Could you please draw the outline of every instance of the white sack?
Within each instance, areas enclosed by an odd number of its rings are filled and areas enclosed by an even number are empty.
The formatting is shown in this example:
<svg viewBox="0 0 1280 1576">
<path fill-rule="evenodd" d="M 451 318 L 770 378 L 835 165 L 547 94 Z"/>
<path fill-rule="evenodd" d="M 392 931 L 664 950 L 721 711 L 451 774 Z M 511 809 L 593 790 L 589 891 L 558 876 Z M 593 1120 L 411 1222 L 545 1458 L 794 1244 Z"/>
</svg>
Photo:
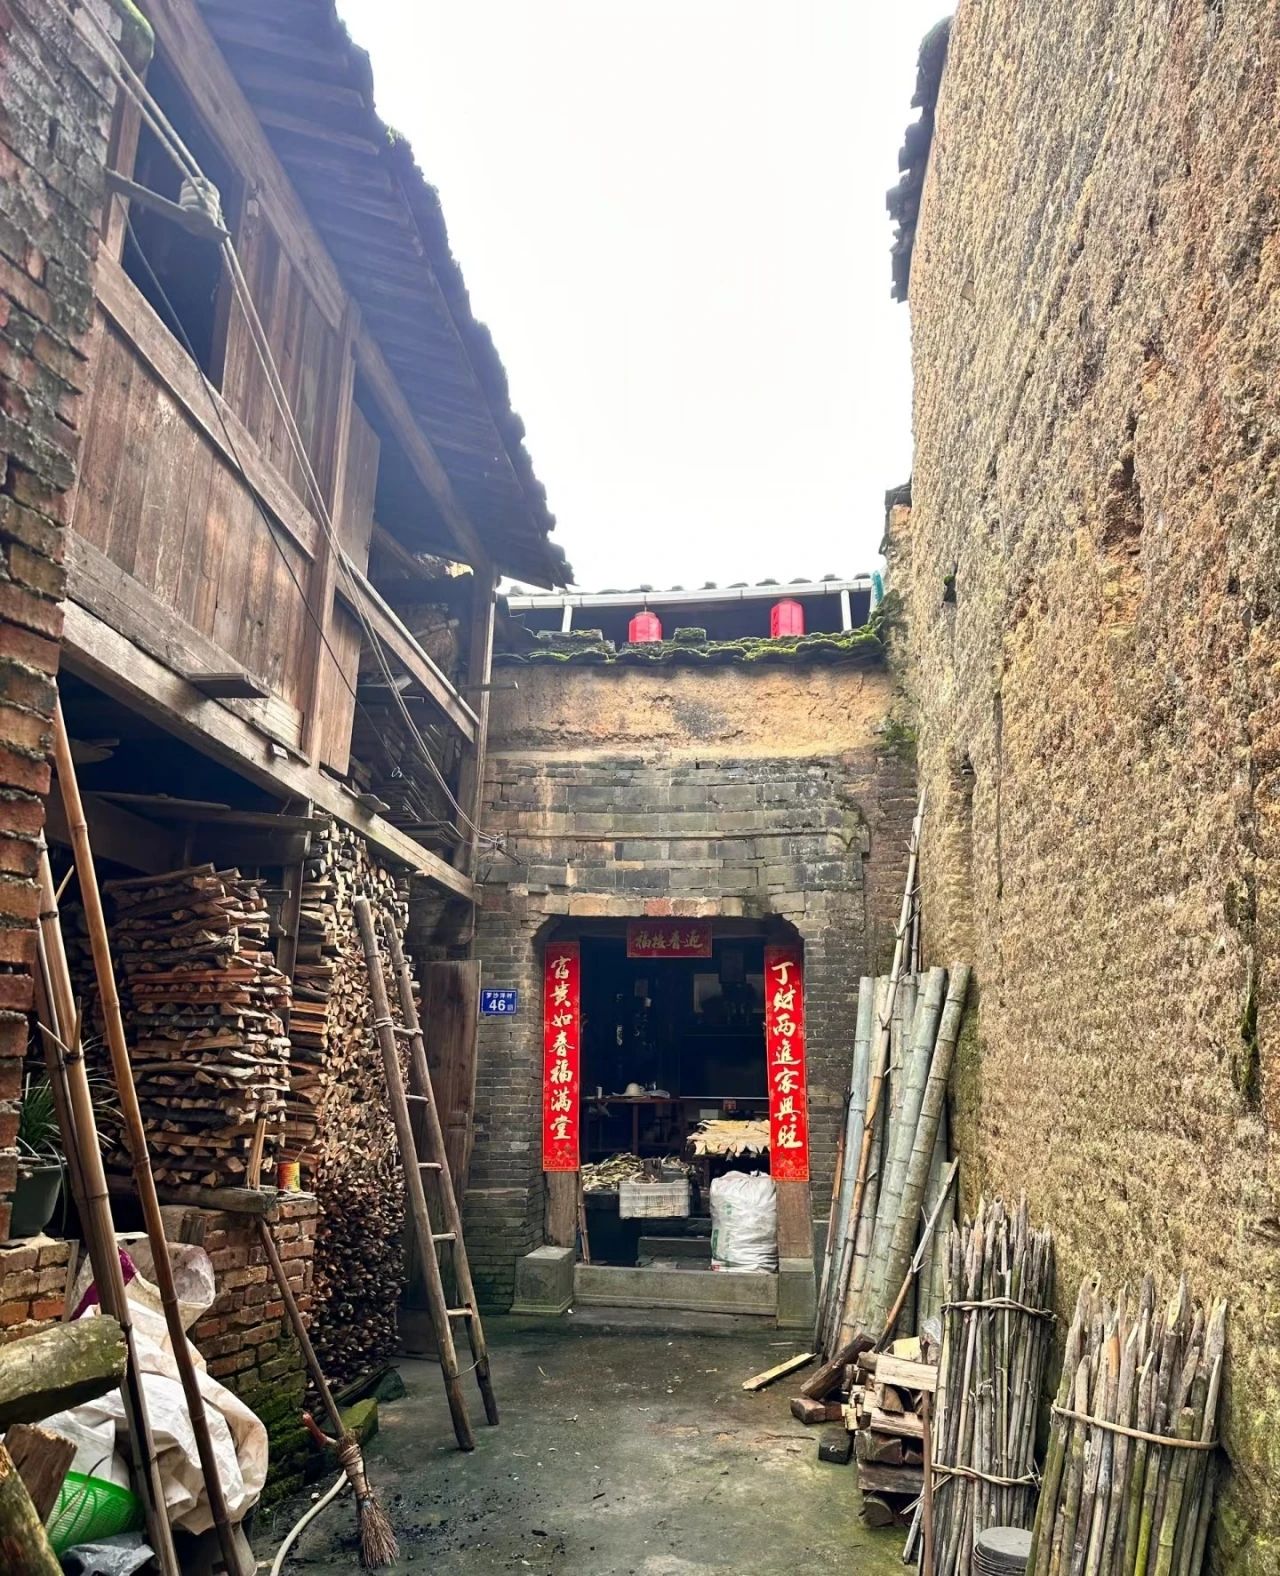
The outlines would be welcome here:
<svg viewBox="0 0 1280 1576">
<path fill-rule="evenodd" d="M 772 1177 L 762 1172 L 732 1172 L 715 1179 L 710 1190 L 712 1228 L 711 1241 L 712 1269 L 776 1272 L 778 1267 L 776 1189 Z"/>
</svg>

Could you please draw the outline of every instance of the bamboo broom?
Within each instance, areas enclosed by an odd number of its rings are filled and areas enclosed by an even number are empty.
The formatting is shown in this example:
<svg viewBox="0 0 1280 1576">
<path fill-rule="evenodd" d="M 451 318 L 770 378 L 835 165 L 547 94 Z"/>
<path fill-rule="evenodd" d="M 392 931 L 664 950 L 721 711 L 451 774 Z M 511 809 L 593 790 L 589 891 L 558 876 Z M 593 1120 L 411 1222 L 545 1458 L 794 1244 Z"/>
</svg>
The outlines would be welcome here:
<svg viewBox="0 0 1280 1576">
<path fill-rule="evenodd" d="M 367 1478 L 362 1452 L 356 1436 L 346 1427 L 318 1359 L 267 1222 L 259 1217 L 258 1232 L 291 1326 L 335 1436 L 330 1441 L 317 1429 L 309 1414 L 304 1413 L 304 1421 L 315 1438 L 335 1448 L 339 1462 L 352 1485 L 356 1501 L 361 1563 L 365 1569 L 379 1569 L 395 1564 L 399 1552 L 394 1530 Z"/>
<path fill-rule="evenodd" d="M 242 1566 L 230 1521 L 199 1384 L 182 1322 L 143 1122 L 131 1068 L 91 844 L 60 701 L 56 703 L 54 751 L 58 782 L 75 858 L 107 1041 L 136 1184 L 174 1360 L 180 1377 L 218 1543 L 228 1576 L 241 1576 Z"/>
</svg>

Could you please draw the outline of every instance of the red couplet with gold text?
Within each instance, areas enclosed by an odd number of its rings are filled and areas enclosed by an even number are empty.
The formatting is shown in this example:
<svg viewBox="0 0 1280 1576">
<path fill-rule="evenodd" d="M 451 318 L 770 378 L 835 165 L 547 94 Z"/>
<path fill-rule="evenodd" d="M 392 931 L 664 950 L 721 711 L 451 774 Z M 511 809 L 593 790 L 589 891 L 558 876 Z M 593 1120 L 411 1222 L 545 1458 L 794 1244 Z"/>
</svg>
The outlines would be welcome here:
<svg viewBox="0 0 1280 1576">
<path fill-rule="evenodd" d="M 807 1181 L 809 1177 L 809 1147 L 803 982 L 803 955 L 800 945 L 766 946 L 764 954 L 765 996 L 765 1030 L 770 1122 L 770 1171 L 775 1181 Z"/>
<path fill-rule="evenodd" d="M 547 1171 L 578 1171 L 580 1164 L 580 950 L 577 942 L 549 943 L 545 955 L 543 1094 L 543 1169 Z"/>
</svg>

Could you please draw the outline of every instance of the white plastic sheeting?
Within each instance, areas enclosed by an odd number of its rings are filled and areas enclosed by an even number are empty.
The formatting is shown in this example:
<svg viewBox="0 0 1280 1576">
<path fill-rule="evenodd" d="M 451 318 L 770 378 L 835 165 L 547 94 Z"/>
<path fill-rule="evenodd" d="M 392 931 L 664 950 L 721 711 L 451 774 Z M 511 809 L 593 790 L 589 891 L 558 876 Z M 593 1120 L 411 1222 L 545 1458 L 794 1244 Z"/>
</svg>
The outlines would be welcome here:
<svg viewBox="0 0 1280 1576">
<path fill-rule="evenodd" d="M 122 1258 L 146 1402 L 170 1523 L 193 1534 L 212 1527 L 196 1443 L 158 1291 L 145 1274 L 153 1268 L 149 1247 L 145 1242 L 129 1244 Z M 267 1473 L 268 1443 L 265 1425 L 230 1391 L 207 1373 L 204 1359 L 189 1341 L 219 1473 L 231 1520 L 238 1522 L 259 1499 Z M 129 1480 L 123 1457 L 111 1454 L 110 1443 L 124 1448 L 128 1437 L 119 1390 L 46 1420 L 43 1425 L 74 1439 L 78 1447 L 73 1469 L 126 1485 Z M 197 1246 L 170 1244 L 183 1327 L 188 1329 L 211 1305 L 216 1291 L 209 1255 Z M 95 1317 L 99 1310 L 93 1288 L 83 1273 L 72 1302 L 81 1317 Z"/>
</svg>

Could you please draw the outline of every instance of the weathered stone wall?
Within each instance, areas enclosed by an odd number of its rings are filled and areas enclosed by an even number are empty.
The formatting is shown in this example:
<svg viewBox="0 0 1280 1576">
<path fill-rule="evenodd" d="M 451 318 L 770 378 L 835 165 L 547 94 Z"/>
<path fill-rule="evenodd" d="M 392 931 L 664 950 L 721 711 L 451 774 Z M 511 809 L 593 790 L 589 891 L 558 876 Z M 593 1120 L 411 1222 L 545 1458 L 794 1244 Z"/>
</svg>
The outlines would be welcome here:
<svg viewBox="0 0 1280 1576">
<path fill-rule="evenodd" d="M 1071 7 L 1014 0 L 961 0 L 954 23 L 911 275 L 917 445 L 913 512 L 896 523 L 892 580 L 906 594 L 908 684 L 918 702 L 921 772 L 931 800 L 922 861 L 929 960 L 973 948 L 980 998 L 958 1088 L 968 1191 L 1029 1192 L 1034 1212 L 1057 1228 L 1063 1305 L 1083 1270 L 1097 1268 L 1116 1286 L 1152 1268 L 1167 1284 L 1186 1265 L 1200 1295 L 1232 1299 L 1225 1439 L 1235 1466 L 1220 1522 L 1214 1568 L 1256 1576 L 1280 1569 L 1280 1344 L 1276 1308 L 1280 1012 L 1280 288 L 1280 7 L 1271 0 L 1082 0 Z"/>
<path fill-rule="evenodd" d="M 10 1198 L 15 1181 L 17 1106 L 32 996 L 37 844 L 43 821 L 61 628 L 63 534 L 77 457 L 79 412 L 86 367 L 81 345 L 92 311 L 91 274 L 101 211 L 113 91 L 105 70 L 80 38 L 66 8 L 54 0 L 0 0 L 0 1242 L 9 1235 Z M 106 6 L 94 4 L 101 19 L 115 25 Z"/>
<path fill-rule="evenodd" d="M 892 706 L 892 685 L 883 666 L 744 670 L 615 669 L 571 664 L 517 669 L 520 690 L 494 692 L 485 827 L 507 836 L 506 854 L 488 862 L 476 944 L 486 984 L 518 987 L 524 1007 L 516 1020 L 482 1019 L 478 1075 L 475 1152 L 466 1207 L 469 1255 L 480 1293 L 492 1305 L 510 1303 L 515 1258 L 543 1241 L 540 1103 L 542 943 L 554 925 L 566 921 L 667 915 L 789 921 L 805 942 L 814 1209 L 822 1215 L 829 1201 L 836 1129 L 847 1080 L 859 975 L 890 948 L 915 792 L 912 768 L 879 732 Z"/>
</svg>

